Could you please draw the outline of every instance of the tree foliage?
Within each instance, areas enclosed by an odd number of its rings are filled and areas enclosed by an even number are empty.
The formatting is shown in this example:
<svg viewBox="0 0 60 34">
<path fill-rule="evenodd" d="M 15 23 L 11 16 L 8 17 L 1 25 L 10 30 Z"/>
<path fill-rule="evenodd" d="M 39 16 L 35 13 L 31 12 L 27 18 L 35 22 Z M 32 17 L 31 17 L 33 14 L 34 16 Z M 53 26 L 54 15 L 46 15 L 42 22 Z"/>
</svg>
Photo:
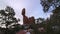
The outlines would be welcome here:
<svg viewBox="0 0 60 34">
<path fill-rule="evenodd" d="M 48 34 L 60 34 L 60 0 L 41 0 L 41 4 L 43 7 L 44 12 L 48 12 L 50 10 L 48 9 L 52 10 L 50 8 L 52 7 L 53 8 L 52 13 L 53 13 L 50 17 L 49 22 L 48 20 L 48 24 L 47 24 L 46 25 L 46 30 Z M 46 20 L 46 24 L 47 22 Z"/>
<path fill-rule="evenodd" d="M 10 33 L 14 34 L 14 32 L 18 32 L 16 31 L 20 30 L 20 26 L 18 22 L 20 20 L 15 18 L 17 17 L 14 17 L 15 15 L 14 9 L 8 6 L 4 9 L 6 10 L 0 10 L 0 26 L 1 30 L 0 31 L 3 32 L 5 33 L 3 34 L 12 34 Z"/>
<path fill-rule="evenodd" d="M 43 6 L 44 13 L 45 12 L 49 11 L 50 7 L 51 7 L 55 8 L 60 6 L 60 0 L 39 0 L 41 1 L 41 5 Z"/>
</svg>

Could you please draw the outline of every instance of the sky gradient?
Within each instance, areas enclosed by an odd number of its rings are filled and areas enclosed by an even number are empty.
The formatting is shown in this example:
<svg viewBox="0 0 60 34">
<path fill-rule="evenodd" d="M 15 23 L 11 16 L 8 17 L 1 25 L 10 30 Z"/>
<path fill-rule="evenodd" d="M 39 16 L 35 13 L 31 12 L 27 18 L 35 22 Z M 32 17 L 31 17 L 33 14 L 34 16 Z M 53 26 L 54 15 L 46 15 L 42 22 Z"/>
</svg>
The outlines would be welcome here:
<svg viewBox="0 0 60 34">
<path fill-rule="evenodd" d="M 22 9 L 25 8 L 26 10 L 26 16 L 30 17 L 33 16 L 35 17 L 35 19 L 39 18 L 39 17 L 47 19 L 45 18 L 50 17 L 51 12 L 50 14 L 50 12 L 46 13 L 43 12 L 43 8 L 40 3 L 40 0 L 0 0 L 0 10 L 5 8 L 6 6 L 10 6 L 14 9 L 16 14 L 15 17 L 20 19 L 21 21 L 18 23 L 23 24 L 23 19 L 22 21 L 23 18 L 21 14 Z"/>
</svg>

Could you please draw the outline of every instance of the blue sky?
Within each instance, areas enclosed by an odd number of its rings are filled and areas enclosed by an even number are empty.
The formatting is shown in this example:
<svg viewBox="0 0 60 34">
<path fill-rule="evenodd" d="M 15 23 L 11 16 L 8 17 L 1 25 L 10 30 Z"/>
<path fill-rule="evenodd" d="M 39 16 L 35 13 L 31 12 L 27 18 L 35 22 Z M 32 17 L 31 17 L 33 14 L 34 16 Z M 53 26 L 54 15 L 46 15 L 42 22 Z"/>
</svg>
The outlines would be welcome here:
<svg viewBox="0 0 60 34">
<path fill-rule="evenodd" d="M 43 12 L 43 9 L 40 3 L 40 0 L 0 0 L 0 9 L 4 9 L 7 5 L 12 7 L 15 11 L 16 14 L 15 17 L 20 19 L 21 21 L 18 23 L 23 24 L 23 19 L 22 21 L 23 18 L 21 14 L 22 9 L 25 8 L 26 8 L 26 15 L 29 17 L 34 16 L 36 20 L 38 18 L 40 17 L 43 18 L 47 19 L 45 18 L 50 17 L 51 12 L 50 14 L 50 12 L 46 13 Z"/>
</svg>

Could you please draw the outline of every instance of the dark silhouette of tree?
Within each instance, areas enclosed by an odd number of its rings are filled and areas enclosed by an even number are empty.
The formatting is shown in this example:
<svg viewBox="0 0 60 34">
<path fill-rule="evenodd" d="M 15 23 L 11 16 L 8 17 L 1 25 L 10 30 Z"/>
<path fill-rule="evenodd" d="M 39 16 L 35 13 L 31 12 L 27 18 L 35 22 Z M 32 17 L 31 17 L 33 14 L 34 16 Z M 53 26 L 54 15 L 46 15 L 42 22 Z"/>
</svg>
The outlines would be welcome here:
<svg viewBox="0 0 60 34">
<path fill-rule="evenodd" d="M 0 29 L 3 33 L 4 31 L 4 34 L 14 34 L 18 31 L 20 30 L 20 24 L 17 22 L 21 20 L 17 19 L 14 17 L 15 15 L 14 9 L 8 6 L 4 9 L 6 10 L 0 10 L 0 28 L 2 29 Z"/>
<path fill-rule="evenodd" d="M 60 34 L 59 30 L 60 31 L 59 27 L 60 29 L 60 17 L 59 19 L 60 15 L 60 0 L 40 0 L 41 2 L 41 4 L 43 7 L 44 12 L 48 12 L 51 7 L 53 8 L 52 13 L 53 13 L 50 17 L 50 19 L 45 21 L 47 24 L 46 25 L 46 29 L 48 34 Z M 47 23 L 47 21 L 48 21 L 48 22 Z"/>
<path fill-rule="evenodd" d="M 45 12 L 49 11 L 50 6 L 51 7 L 55 8 L 60 6 L 60 0 L 39 0 L 41 1 L 41 5 L 43 6 L 44 13 Z"/>
<path fill-rule="evenodd" d="M 58 28 L 57 30 L 60 31 L 59 27 L 60 28 L 60 7 L 57 7 L 55 10 L 53 10 L 53 15 L 51 16 L 51 18 L 50 18 L 53 25 L 54 25 L 54 27 L 57 26 Z M 55 28 L 56 29 L 56 28 Z M 58 30 L 59 29 L 59 30 Z M 57 32 L 57 31 L 56 31 Z M 59 33 L 59 32 L 58 32 Z"/>
<path fill-rule="evenodd" d="M 45 25 L 48 26 L 46 28 L 48 29 L 46 29 L 48 34 L 60 34 L 60 7 L 57 7 L 56 9 L 52 11 L 53 13 L 50 17 L 49 22 L 48 20 L 48 24 Z M 47 23 L 47 21 L 45 22 Z"/>
</svg>

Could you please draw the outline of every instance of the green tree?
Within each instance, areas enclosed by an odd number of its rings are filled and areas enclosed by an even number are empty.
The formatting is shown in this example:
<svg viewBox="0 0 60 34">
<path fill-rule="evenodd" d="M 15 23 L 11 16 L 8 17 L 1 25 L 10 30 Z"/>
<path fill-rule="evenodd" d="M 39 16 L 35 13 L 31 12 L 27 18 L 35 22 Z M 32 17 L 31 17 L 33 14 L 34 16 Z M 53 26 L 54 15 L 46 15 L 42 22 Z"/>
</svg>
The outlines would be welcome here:
<svg viewBox="0 0 60 34">
<path fill-rule="evenodd" d="M 52 6 L 55 10 L 55 8 L 60 6 L 60 0 L 40 0 L 41 2 L 41 4 L 43 7 L 44 12 L 50 11 L 49 10 Z"/>
<path fill-rule="evenodd" d="M 4 31 L 4 34 L 15 34 L 15 31 L 16 33 L 19 29 L 20 31 L 20 26 L 18 22 L 19 21 L 21 20 L 17 19 L 14 17 L 15 15 L 14 9 L 8 6 L 4 9 L 6 10 L 0 10 L 0 28 L 2 29 L 0 29 L 3 33 Z"/>
<path fill-rule="evenodd" d="M 60 31 L 59 27 L 60 29 L 60 17 L 59 19 L 60 15 L 60 0 L 40 0 L 41 2 L 41 4 L 43 7 L 44 12 L 48 12 L 50 10 L 48 9 L 52 10 L 50 8 L 52 7 L 53 8 L 52 13 L 53 13 L 50 17 L 50 18 L 49 20 L 47 25 L 46 23 L 47 28 L 46 26 L 47 30 L 46 28 L 48 34 L 60 34 L 59 30 Z M 47 23 L 47 21 L 45 22 Z"/>
</svg>

